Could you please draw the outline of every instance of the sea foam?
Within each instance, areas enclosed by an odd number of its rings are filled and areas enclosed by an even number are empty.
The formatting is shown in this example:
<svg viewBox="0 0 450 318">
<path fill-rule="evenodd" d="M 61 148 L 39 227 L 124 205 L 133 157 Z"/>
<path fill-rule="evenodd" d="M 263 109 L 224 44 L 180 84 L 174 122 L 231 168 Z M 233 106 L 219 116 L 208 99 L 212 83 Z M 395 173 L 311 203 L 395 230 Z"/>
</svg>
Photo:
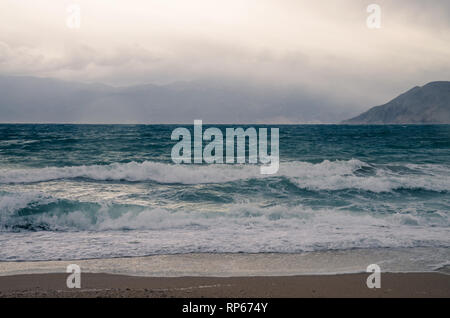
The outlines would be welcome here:
<svg viewBox="0 0 450 318">
<path fill-rule="evenodd" d="M 208 184 L 233 182 L 242 180 L 281 177 L 287 178 L 300 188 L 314 190 L 330 190 L 357 189 L 376 192 L 391 191 L 397 189 L 421 189 L 435 191 L 450 191 L 450 169 L 441 165 L 410 165 L 400 166 L 408 170 L 400 172 L 393 170 L 392 166 L 382 165 L 372 165 L 356 159 L 347 160 L 325 161 L 318 163 L 295 161 L 281 163 L 279 172 L 274 175 L 261 175 L 257 165 L 177 165 L 151 161 L 123 163 L 115 163 L 107 165 L 74 166 L 0 170 L 0 184 L 14 184 L 42 182 L 56 180 L 82 178 L 100 181 L 119 181 L 140 182 L 151 181 L 166 184 Z"/>
</svg>

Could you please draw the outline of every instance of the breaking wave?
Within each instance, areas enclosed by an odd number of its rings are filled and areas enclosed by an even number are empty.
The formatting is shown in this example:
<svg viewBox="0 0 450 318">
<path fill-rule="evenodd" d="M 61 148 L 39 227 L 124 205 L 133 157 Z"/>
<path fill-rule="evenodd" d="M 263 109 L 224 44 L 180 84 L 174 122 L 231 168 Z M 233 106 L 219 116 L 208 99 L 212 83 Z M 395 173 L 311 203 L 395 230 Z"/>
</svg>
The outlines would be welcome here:
<svg viewBox="0 0 450 318">
<path fill-rule="evenodd" d="M 153 248 L 152 252 L 215 252 L 268 252 L 272 251 L 291 252 L 337 249 L 387 247 L 450 247 L 448 213 L 436 211 L 433 215 L 412 212 L 408 213 L 394 213 L 387 215 L 378 215 L 362 212 L 356 213 L 341 209 L 315 209 L 302 205 L 291 206 L 281 205 L 266 207 L 256 204 L 232 204 L 225 206 L 222 211 L 212 210 L 197 211 L 191 210 L 171 210 L 163 208 L 152 208 L 135 205 L 104 204 L 88 202 L 76 202 L 51 198 L 41 194 L 3 194 L 0 200 L 0 228 L 2 232 L 19 233 L 23 232 L 60 233 L 95 233 L 112 239 L 116 235 L 107 234 L 114 232 L 119 236 L 128 231 L 133 231 L 136 242 L 151 240 L 152 244 L 140 247 Z M 172 240 L 176 246 L 171 246 Z"/>
<path fill-rule="evenodd" d="M 164 184 L 189 184 L 224 183 L 252 179 L 284 177 L 296 184 L 299 188 L 313 190 L 331 190 L 354 189 L 377 192 L 391 191 L 397 189 L 421 189 L 433 191 L 450 191 L 450 169 L 446 166 L 434 164 L 409 165 L 372 165 L 356 159 L 344 161 L 330 161 L 326 160 L 320 163 L 314 163 L 294 161 L 281 163 L 278 173 L 273 175 L 261 175 L 259 166 L 255 165 L 177 165 L 148 161 L 143 162 L 117 163 L 105 165 L 74 166 L 0 170 L 0 184 L 35 183 L 56 180 L 81 178 L 100 181 L 119 181 L 140 182 L 151 181 Z"/>
</svg>

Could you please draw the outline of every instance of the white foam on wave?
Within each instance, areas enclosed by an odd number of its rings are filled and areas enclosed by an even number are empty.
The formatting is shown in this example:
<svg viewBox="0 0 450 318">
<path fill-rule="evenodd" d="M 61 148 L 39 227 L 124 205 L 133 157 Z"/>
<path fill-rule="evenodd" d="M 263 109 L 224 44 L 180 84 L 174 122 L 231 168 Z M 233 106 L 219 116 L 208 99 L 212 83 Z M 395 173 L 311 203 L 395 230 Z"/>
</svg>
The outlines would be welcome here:
<svg viewBox="0 0 450 318">
<path fill-rule="evenodd" d="M 219 226 L 251 228 L 255 226 L 267 229 L 277 229 L 281 230 L 301 228 L 308 231 L 323 227 L 330 233 L 339 228 L 353 229 L 361 233 L 367 233 L 366 227 L 388 228 L 405 226 L 410 229 L 416 230 L 422 228 L 426 229 L 449 228 L 449 211 L 436 211 L 432 213 L 424 213 L 411 207 L 407 210 L 401 209 L 394 213 L 386 214 L 379 214 L 366 211 L 352 212 L 346 208 L 323 208 L 319 209 L 299 204 L 293 206 L 282 204 L 271 206 L 263 206 L 256 203 L 240 203 L 206 206 L 199 210 L 195 207 L 178 209 L 156 208 L 141 206 L 128 206 L 124 209 L 121 205 L 116 205 L 110 202 L 96 202 L 96 204 L 85 202 L 73 203 L 68 207 L 56 204 L 48 209 L 40 210 L 40 208 L 49 204 L 58 202 L 57 198 L 47 196 L 40 192 L 22 192 L 18 193 L 8 193 L 0 195 L 0 224 L 3 229 L 21 223 L 24 219 L 31 224 L 45 224 L 48 229 L 68 231 L 75 230 L 101 231 L 131 229 L 138 230 L 203 229 Z M 24 208 L 35 206 L 37 213 L 21 216 L 16 213 Z"/>
<path fill-rule="evenodd" d="M 292 253 L 306 251 L 333 250 L 344 250 L 357 248 L 450 247 L 450 238 L 448 230 L 448 219 L 433 221 L 421 216 L 396 214 L 380 217 L 362 213 L 353 213 L 346 211 L 324 209 L 316 210 L 303 206 L 290 207 L 283 205 L 271 207 L 263 207 L 253 204 L 232 204 L 226 212 L 168 211 L 164 209 L 147 209 L 139 212 L 133 211 L 125 213 L 118 217 L 112 217 L 106 208 L 97 212 L 95 222 L 87 214 L 80 210 L 68 214 L 50 215 L 45 214 L 36 216 L 36 221 L 44 222 L 55 229 L 64 230 L 55 232 L 41 231 L 37 241 L 28 240 L 25 234 L 4 232 L 0 238 L 0 260 L 11 259 L 18 255 L 23 259 L 67 257 L 66 253 L 76 253 L 69 257 L 99 257 L 200 252 L 245 252 L 249 253 L 276 252 Z M 19 252 L 11 247 L 10 240 L 15 240 L 22 250 Z M 86 243 L 87 235 L 95 238 Z M 40 254 L 34 254 L 38 250 Z"/>
<path fill-rule="evenodd" d="M 446 209 L 425 214 L 422 209 L 414 210 L 413 205 L 406 211 L 400 209 L 398 213 L 374 213 L 361 209 L 354 213 L 344 208 L 316 208 L 299 204 L 293 206 L 285 204 L 270 206 L 254 203 L 233 203 L 216 206 L 203 206 L 201 211 L 194 207 L 174 209 L 137 206 L 118 207 L 112 203 L 72 203 L 66 206 L 67 200 L 58 205 L 58 200 L 41 192 L 21 192 L 17 193 L 0 193 L 0 260 L 15 259 L 44 259 L 84 257 L 107 257 L 198 252 L 280 252 L 291 253 L 308 251 L 387 247 L 391 248 L 410 247 L 450 247 L 449 222 L 449 213 Z M 38 212 L 20 216 L 16 211 L 33 205 Z M 39 208 L 49 203 L 57 203 L 49 207 Z M 93 237 L 87 244 L 86 236 Z M 30 239 L 30 235 L 37 236 L 36 240 Z M 38 232 L 29 232 L 35 227 Z"/>
<path fill-rule="evenodd" d="M 22 169 L 0 170 L 0 183 L 23 183 L 38 182 L 62 179 L 75 178 L 85 178 L 103 181 L 107 180 L 144 181 L 154 181 L 162 183 L 179 183 L 188 184 L 211 183 L 218 183 L 234 181 L 242 179 L 251 178 L 259 176 L 259 169 L 257 166 L 229 165 L 181 165 L 167 164 L 156 162 L 146 161 L 141 163 L 133 162 L 123 164 L 115 163 L 108 165 L 74 166 L 64 167 L 51 167 L 32 169 Z"/>
<path fill-rule="evenodd" d="M 327 190 L 358 189 L 376 192 L 390 191 L 398 188 L 415 189 L 425 189 L 435 191 L 450 191 L 450 167 L 439 165 L 408 165 L 404 166 L 416 172 L 412 174 L 401 174 L 387 169 L 380 165 L 373 166 L 356 159 L 347 160 L 325 161 L 315 164 L 307 162 L 282 162 L 278 173 L 274 175 L 261 175 L 257 165 L 177 165 L 146 161 L 141 163 L 133 162 L 121 164 L 81 166 L 53 167 L 30 169 L 6 169 L 0 170 L 0 183 L 10 184 L 40 182 L 63 179 L 82 178 L 103 181 L 153 181 L 161 183 L 201 184 L 210 183 L 223 183 L 251 179 L 268 178 L 280 176 L 288 178 L 300 188 L 315 190 Z M 376 169 L 374 174 L 361 175 L 356 173 L 360 168 L 367 168 Z"/>
<path fill-rule="evenodd" d="M 15 212 L 35 204 L 39 205 L 46 204 L 57 201 L 57 199 L 46 195 L 44 193 L 37 191 L 27 191 L 29 192 L 9 193 L 0 193 L 0 218 L 14 214 Z"/>
<path fill-rule="evenodd" d="M 380 165 L 376 166 L 371 166 L 358 160 L 350 160 L 348 161 L 334 161 L 336 162 L 325 161 L 319 164 L 312 164 L 304 162 L 296 163 L 289 163 L 285 166 L 286 171 L 290 171 L 290 180 L 301 188 L 313 190 L 332 190 L 355 189 L 376 192 L 388 192 L 397 189 L 422 189 L 434 191 L 450 191 L 450 168 L 439 165 L 423 165 L 424 170 L 422 170 L 422 165 L 417 165 L 406 167 L 415 172 L 410 174 L 401 174 L 387 169 Z M 358 175 L 354 173 L 359 169 L 369 167 L 375 169 L 375 174 L 371 175 Z"/>
</svg>

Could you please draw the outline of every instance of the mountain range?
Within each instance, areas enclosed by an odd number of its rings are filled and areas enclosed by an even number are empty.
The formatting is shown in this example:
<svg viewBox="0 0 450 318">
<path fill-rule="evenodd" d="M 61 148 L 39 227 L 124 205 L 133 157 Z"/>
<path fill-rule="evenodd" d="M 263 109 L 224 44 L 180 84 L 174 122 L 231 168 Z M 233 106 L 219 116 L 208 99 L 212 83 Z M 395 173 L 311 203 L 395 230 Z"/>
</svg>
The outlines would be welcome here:
<svg viewBox="0 0 450 318">
<path fill-rule="evenodd" d="M 61 123 L 192 123 L 194 119 L 201 119 L 206 123 L 286 123 L 290 124 L 307 123 L 337 123 L 355 113 L 355 105 L 350 105 L 322 93 L 316 93 L 300 88 L 272 88 L 242 83 L 233 83 L 221 81 L 207 81 L 179 82 L 163 85 L 146 84 L 121 87 L 93 83 L 89 84 L 55 79 L 23 76 L 0 76 L 0 122 Z M 343 124 L 417 124 L 450 123 L 450 81 L 438 81 L 429 83 L 421 87 L 417 86 L 404 93 L 385 104 L 371 108 L 358 116 L 342 121 Z"/>
<path fill-rule="evenodd" d="M 119 87 L 102 84 L 73 82 L 56 79 L 21 76 L 0 76 L 0 122 L 53 123 L 151 123 L 192 123 L 194 119 L 201 119 L 206 123 L 333 123 L 348 117 L 353 113 L 344 103 L 320 93 L 315 94 L 301 88 L 267 87 L 245 83 L 229 82 L 216 80 L 204 81 L 178 82 L 162 85 L 147 84 Z"/>
<path fill-rule="evenodd" d="M 450 81 L 438 81 L 431 82 L 421 87 L 417 86 L 402 94 L 385 104 L 374 107 L 356 117 L 343 121 L 344 124 L 445 124 L 450 123 Z"/>
</svg>

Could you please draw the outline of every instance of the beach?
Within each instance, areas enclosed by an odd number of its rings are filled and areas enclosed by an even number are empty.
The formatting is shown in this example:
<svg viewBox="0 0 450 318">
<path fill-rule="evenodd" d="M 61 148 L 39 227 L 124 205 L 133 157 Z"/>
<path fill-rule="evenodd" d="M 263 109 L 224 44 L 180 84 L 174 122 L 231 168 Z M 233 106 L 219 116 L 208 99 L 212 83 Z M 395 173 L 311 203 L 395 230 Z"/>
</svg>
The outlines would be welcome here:
<svg viewBox="0 0 450 318">
<path fill-rule="evenodd" d="M 450 297 L 450 275 L 439 273 L 387 273 L 382 275 L 382 285 L 380 289 L 369 289 L 366 285 L 367 273 L 334 275 L 292 276 L 253 277 L 143 277 L 94 273 L 84 273 L 82 280 L 82 287 L 78 289 L 67 289 L 66 284 L 67 274 L 59 273 L 39 274 L 6 276 L 0 277 L 0 297 L 38 297 L 65 298 L 80 297 L 84 298 L 99 297 L 115 298 L 119 297 L 160 298 L 174 297 L 189 298 L 213 298 L 217 297 L 226 298 L 255 298 L 340 297 L 387 298 L 394 297 Z"/>
<path fill-rule="evenodd" d="M 279 125 L 281 151 L 279 171 L 272 175 L 261 174 L 260 166 L 252 164 L 174 164 L 170 155 L 174 143 L 169 137 L 177 125 L 18 125 L 0 125 L 0 149 L 2 153 L 0 165 L 0 291 L 3 297 L 349 297 L 449 297 L 449 270 L 450 152 L 447 144 L 439 142 L 449 138 L 449 126 L 356 126 L 334 125 Z M 66 288 L 67 266 L 74 264 L 81 269 L 81 290 Z M 380 268 L 382 288 L 374 290 L 367 288 L 368 268 Z M 226 132 L 227 126 L 220 126 L 222 133 Z"/>
<path fill-rule="evenodd" d="M 155 298 L 178 297 L 186 298 L 211 297 L 236 298 L 309 297 L 450 297 L 450 274 L 449 267 L 445 266 L 424 272 L 417 271 L 424 266 L 419 260 L 429 258 L 432 253 L 447 255 L 447 249 L 412 249 L 390 250 L 367 250 L 314 252 L 297 254 L 195 254 L 157 255 L 142 257 L 76 260 L 64 261 L 0 262 L 0 297 L 148 297 Z M 381 269 L 381 288 L 368 289 L 366 281 L 371 273 L 365 272 L 367 264 L 378 262 Z M 65 283 L 70 274 L 65 272 L 69 264 L 77 264 L 81 270 L 80 278 L 81 288 L 69 289 Z"/>
</svg>

